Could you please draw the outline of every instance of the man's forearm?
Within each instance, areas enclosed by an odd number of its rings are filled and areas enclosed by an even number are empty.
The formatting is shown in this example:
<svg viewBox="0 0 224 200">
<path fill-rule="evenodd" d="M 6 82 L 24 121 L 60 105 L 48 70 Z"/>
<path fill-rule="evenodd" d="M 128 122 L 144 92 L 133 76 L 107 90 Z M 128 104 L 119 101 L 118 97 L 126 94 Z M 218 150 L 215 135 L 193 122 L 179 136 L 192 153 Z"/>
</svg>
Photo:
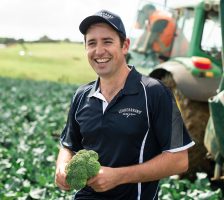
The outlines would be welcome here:
<svg viewBox="0 0 224 200">
<path fill-rule="evenodd" d="M 62 147 L 61 147 L 59 151 L 58 157 L 56 162 L 56 166 L 61 165 L 62 163 L 66 164 L 65 163 L 69 162 L 74 154 L 73 152 L 66 148 Z"/>
<path fill-rule="evenodd" d="M 131 183 L 146 182 L 151 181 L 158 180 L 162 178 L 170 176 L 175 174 L 179 174 L 186 171 L 188 168 L 188 155 L 187 150 L 179 152 L 175 153 L 173 153 L 165 152 L 148 161 L 144 163 L 132 166 L 126 167 L 116 168 L 117 172 L 121 178 L 120 179 L 121 183 L 119 184 Z"/>
</svg>

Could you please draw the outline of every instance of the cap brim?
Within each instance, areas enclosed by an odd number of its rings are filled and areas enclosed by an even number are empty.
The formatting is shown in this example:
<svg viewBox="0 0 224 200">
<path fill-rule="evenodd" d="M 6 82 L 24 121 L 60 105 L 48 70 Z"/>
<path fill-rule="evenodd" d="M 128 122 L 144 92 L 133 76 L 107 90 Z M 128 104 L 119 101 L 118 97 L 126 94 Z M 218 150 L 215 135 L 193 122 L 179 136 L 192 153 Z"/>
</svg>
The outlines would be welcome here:
<svg viewBox="0 0 224 200">
<path fill-rule="evenodd" d="M 110 26 L 114 26 L 111 23 L 102 17 L 100 16 L 90 16 L 86 18 L 80 23 L 79 29 L 82 34 L 86 34 L 86 33 L 88 29 L 92 24 L 97 23 L 103 22 L 109 24 Z"/>
</svg>

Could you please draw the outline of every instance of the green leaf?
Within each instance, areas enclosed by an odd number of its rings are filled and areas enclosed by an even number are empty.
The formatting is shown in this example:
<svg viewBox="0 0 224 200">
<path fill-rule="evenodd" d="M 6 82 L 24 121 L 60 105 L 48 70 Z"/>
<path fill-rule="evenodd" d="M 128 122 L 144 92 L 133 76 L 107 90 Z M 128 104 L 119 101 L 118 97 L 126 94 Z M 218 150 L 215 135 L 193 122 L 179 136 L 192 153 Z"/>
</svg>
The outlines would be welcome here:
<svg viewBox="0 0 224 200">
<path fill-rule="evenodd" d="M 32 197 L 34 199 L 45 199 L 46 192 L 46 188 L 41 188 L 43 189 L 39 188 L 35 188 L 37 189 L 32 189 L 29 194 L 31 198 Z"/>
</svg>

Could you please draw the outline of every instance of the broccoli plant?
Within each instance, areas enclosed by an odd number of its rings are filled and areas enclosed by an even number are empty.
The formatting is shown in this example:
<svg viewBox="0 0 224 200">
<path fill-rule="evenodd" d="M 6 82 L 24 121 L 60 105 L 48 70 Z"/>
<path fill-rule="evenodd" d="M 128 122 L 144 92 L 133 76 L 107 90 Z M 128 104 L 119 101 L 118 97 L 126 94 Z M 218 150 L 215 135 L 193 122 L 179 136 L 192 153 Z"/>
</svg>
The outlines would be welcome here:
<svg viewBox="0 0 224 200">
<path fill-rule="evenodd" d="M 85 187 L 88 179 L 94 176 L 99 172 L 100 168 L 100 164 L 98 161 L 98 157 L 99 159 L 97 152 L 90 150 L 83 149 L 83 150 L 78 151 L 72 158 L 68 164 L 66 166 L 66 170 L 65 168 L 66 174 L 66 180 L 71 189 L 79 190 Z"/>
</svg>

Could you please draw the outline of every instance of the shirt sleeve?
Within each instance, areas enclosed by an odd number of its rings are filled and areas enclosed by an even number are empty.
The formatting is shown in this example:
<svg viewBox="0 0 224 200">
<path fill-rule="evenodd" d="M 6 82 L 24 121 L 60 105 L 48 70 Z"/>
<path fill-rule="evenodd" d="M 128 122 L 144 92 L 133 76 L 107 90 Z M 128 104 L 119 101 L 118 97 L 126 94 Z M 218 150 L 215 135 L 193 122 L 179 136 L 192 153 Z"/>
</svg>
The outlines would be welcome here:
<svg viewBox="0 0 224 200">
<path fill-rule="evenodd" d="M 177 106 L 175 99 L 170 90 L 165 87 L 166 86 L 161 86 L 159 90 L 160 90 L 160 93 L 157 97 L 156 95 L 157 101 L 154 101 L 153 112 L 153 121 L 152 125 L 153 127 L 153 132 L 154 132 L 159 143 L 162 151 L 178 152 L 189 148 L 194 145 L 194 143 L 191 139 L 189 134 L 185 126 L 180 112 Z"/>
<path fill-rule="evenodd" d="M 78 94 L 76 93 L 73 98 L 71 103 L 70 108 L 68 115 L 66 124 L 61 134 L 60 138 L 60 142 L 62 146 L 67 148 L 74 152 L 76 152 L 84 147 L 81 146 L 82 137 L 80 133 L 80 128 L 78 123 L 75 118 L 76 110 L 77 110 Z"/>
</svg>

